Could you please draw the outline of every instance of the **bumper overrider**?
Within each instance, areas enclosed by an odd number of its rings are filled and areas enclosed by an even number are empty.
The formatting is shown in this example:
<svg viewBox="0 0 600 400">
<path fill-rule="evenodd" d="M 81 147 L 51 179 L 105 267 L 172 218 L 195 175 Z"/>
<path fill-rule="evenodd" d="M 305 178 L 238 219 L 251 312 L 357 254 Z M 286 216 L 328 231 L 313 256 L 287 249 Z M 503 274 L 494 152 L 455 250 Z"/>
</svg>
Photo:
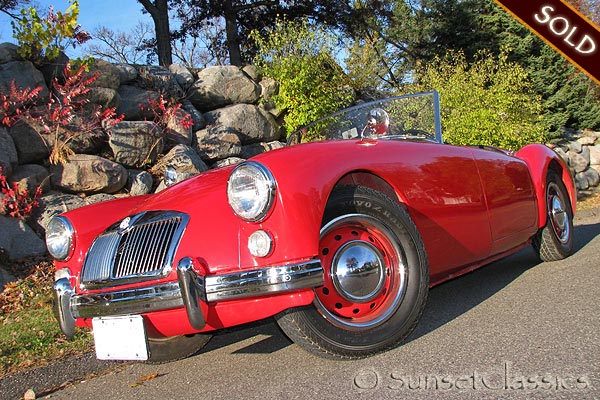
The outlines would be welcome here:
<svg viewBox="0 0 600 400">
<path fill-rule="evenodd" d="M 205 327 L 206 323 L 199 301 L 208 303 L 248 298 L 317 287 L 322 285 L 324 272 L 319 260 L 315 259 L 300 263 L 282 266 L 274 266 L 261 269 L 211 276 L 200 276 L 193 268 L 193 260 L 185 256 L 177 265 L 177 281 L 139 288 L 95 294 L 76 295 L 68 277 L 64 277 L 54 281 L 55 313 L 64 334 L 70 338 L 74 335 L 75 319 L 135 314 L 185 307 L 191 326 L 199 331 Z"/>
</svg>

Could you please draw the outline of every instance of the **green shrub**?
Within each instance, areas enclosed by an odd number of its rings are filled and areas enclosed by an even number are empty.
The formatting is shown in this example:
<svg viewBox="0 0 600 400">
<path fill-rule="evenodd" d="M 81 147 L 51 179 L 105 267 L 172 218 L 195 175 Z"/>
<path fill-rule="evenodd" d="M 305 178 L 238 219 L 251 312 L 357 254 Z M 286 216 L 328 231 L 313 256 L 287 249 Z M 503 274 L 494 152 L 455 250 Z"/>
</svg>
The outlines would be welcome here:
<svg viewBox="0 0 600 400">
<path fill-rule="evenodd" d="M 444 58 L 436 58 L 418 71 L 417 76 L 419 90 L 436 90 L 440 93 L 442 121 L 444 138 L 447 142 L 458 145 L 473 145 L 477 144 L 503 147 L 507 149 L 517 149 L 526 144 L 546 141 L 547 127 L 542 116 L 542 105 L 541 98 L 533 93 L 527 74 L 522 67 L 507 60 L 508 54 L 505 50 L 497 59 L 486 52 L 480 52 L 474 64 L 468 65 L 463 53 L 457 52 L 450 53 Z"/>
<path fill-rule="evenodd" d="M 19 45 L 18 53 L 22 57 L 38 64 L 45 60 L 55 60 L 68 45 L 74 46 L 84 43 L 91 38 L 89 34 L 81 29 L 77 22 L 79 11 L 78 0 L 70 0 L 71 4 L 64 13 L 59 11 L 55 13 L 51 6 L 46 17 L 40 17 L 36 9 L 32 7 L 21 10 L 20 18 L 12 22 L 13 34 Z"/>
<path fill-rule="evenodd" d="M 302 126 L 349 105 L 353 98 L 353 92 L 348 85 L 349 80 L 335 60 L 333 38 L 324 31 L 309 25 L 306 21 L 300 22 L 278 21 L 275 27 L 264 37 L 255 31 L 251 36 L 257 45 L 258 52 L 254 62 L 263 74 L 272 78 L 279 82 L 279 93 L 272 98 L 276 107 L 285 111 L 284 126 L 288 134 Z"/>
</svg>

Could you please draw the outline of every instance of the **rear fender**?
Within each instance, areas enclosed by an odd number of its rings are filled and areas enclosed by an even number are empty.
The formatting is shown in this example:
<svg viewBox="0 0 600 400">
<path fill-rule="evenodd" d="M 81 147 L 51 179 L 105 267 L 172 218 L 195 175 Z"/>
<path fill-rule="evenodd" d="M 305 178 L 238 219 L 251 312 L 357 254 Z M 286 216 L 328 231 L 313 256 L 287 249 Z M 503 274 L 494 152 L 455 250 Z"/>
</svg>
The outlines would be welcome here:
<svg viewBox="0 0 600 400">
<path fill-rule="evenodd" d="M 534 184 L 536 196 L 538 203 L 538 213 L 539 229 L 546 225 L 546 200 L 545 196 L 546 190 L 546 179 L 549 168 L 555 170 L 561 177 L 570 199 L 570 203 L 573 214 L 575 214 L 576 208 L 576 199 L 577 197 L 573 178 L 564 160 L 556 153 L 551 149 L 544 145 L 538 144 L 531 144 L 524 147 L 517 152 L 516 156 L 527 163 Z"/>
</svg>

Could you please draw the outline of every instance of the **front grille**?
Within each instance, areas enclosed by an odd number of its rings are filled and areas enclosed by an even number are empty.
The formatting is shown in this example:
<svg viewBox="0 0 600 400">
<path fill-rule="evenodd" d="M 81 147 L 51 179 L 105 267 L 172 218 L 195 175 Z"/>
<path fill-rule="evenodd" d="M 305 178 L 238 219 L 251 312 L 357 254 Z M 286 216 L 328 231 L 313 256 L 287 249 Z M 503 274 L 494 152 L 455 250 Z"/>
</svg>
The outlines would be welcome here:
<svg viewBox="0 0 600 400">
<path fill-rule="evenodd" d="M 95 239 L 86 256 L 82 272 L 81 285 L 85 288 L 92 288 L 125 284 L 154 278 L 168 274 L 171 270 L 174 255 L 188 220 L 187 215 L 170 211 L 154 211 L 134 215 L 112 226 Z"/>
</svg>

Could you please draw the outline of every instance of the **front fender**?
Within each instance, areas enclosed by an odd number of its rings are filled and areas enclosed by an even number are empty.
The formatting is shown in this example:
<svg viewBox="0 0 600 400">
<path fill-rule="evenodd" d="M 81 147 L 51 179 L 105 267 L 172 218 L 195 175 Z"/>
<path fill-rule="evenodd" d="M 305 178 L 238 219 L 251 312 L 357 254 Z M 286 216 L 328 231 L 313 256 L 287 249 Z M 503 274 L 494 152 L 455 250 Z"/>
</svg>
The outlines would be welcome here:
<svg viewBox="0 0 600 400">
<path fill-rule="evenodd" d="M 546 200 L 545 196 L 546 190 L 546 177 L 549 169 L 553 168 L 559 173 L 570 198 L 571 208 L 574 215 L 576 211 L 576 202 L 577 196 L 573 178 L 568 167 L 562 158 L 551 149 L 544 145 L 538 144 L 530 144 L 517 151 L 516 156 L 527 163 L 533 181 L 538 202 L 538 214 L 539 228 L 545 226 L 547 217 L 546 210 Z"/>
</svg>

